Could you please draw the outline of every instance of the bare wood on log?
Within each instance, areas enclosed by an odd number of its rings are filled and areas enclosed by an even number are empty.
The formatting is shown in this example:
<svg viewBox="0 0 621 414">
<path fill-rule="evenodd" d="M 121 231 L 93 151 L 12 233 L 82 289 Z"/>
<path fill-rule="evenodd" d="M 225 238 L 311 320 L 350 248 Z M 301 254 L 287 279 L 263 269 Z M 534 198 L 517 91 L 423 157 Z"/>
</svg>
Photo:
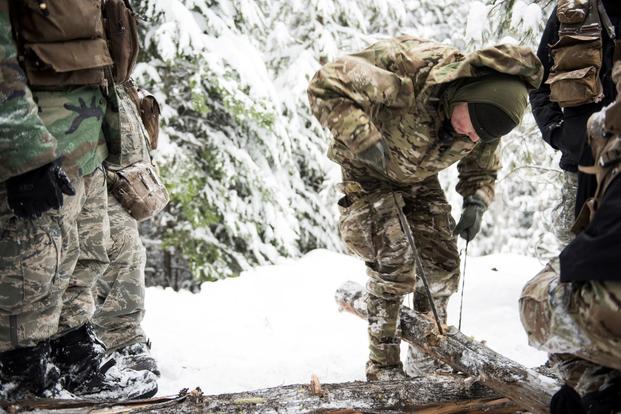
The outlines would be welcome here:
<svg viewBox="0 0 621 414">
<path fill-rule="evenodd" d="M 217 414 L 303 414 L 398 414 L 414 413 L 471 414 L 485 412 L 492 412 L 498 414 L 506 414 L 518 411 L 518 406 L 511 402 L 499 402 L 499 396 L 488 388 L 476 383 L 468 382 L 464 377 L 456 376 L 437 376 L 413 378 L 405 381 L 383 382 L 356 382 L 340 384 L 322 384 L 323 396 L 313 395 L 308 385 L 292 385 L 247 392 L 209 396 L 204 396 L 199 393 L 185 393 L 183 398 L 175 398 L 171 400 L 155 399 L 156 403 L 149 405 L 149 400 L 141 401 L 139 405 L 125 405 L 121 402 L 102 402 L 64 401 L 60 404 L 55 405 L 53 400 L 39 403 L 36 408 L 51 413 L 89 413 L 94 414 L 139 413 L 188 414 L 208 413 Z M 22 404 L 21 409 L 28 408 Z"/>
<path fill-rule="evenodd" d="M 515 402 L 520 406 L 536 414 L 544 414 L 549 412 L 549 405 L 552 395 L 562 386 L 559 382 L 525 367 L 495 352 L 451 327 L 445 335 L 440 335 L 435 328 L 432 320 L 406 307 L 401 307 L 401 331 L 403 340 L 421 349 L 434 358 L 446 363 L 453 368 L 474 377 L 483 384 Z M 364 288 L 355 282 L 347 282 L 337 290 L 336 300 L 340 308 L 366 319 L 367 311 L 364 299 Z"/>
<path fill-rule="evenodd" d="M 310 390 L 311 394 L 317 396 L 322 397 L 324 396 L 324 392 L 321 386 L 320 382 L 318 378 L 315 374 L 312 374 L 311 379 L 310 386 Z"/>
</svg>

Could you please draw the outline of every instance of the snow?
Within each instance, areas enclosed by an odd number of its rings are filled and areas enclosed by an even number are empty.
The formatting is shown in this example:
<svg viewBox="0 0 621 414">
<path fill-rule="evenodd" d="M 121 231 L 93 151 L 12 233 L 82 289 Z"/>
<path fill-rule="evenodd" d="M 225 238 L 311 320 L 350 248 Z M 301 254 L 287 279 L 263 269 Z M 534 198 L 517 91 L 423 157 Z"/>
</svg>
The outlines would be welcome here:
<svg viewBox="0 0 621 414">
<path fill-rule="evenodd" d="M 161 368 L 160 395 L 174 394 L 183 388 L 200 386 L 206 394 L 226 393 L 298 383 L 307 383 L 315 373 L 323 383 L 363 380 L 367 351 L 366 322 L 348 313 L 338 311 L 334 298 L 335 290 L 348 279 L 364 284 L 366 280 L 364 264 L 355 258 L 326 250 L 314 250 L 298 260 L 287 259 L 276 265 L 256 267 L 238 277 L 203 284 L 201 293 L 193 294 L 187 291 L 175 292 L 171 289 L 148 288 L 146 300 L 146 315 L 143 326 L 153 343 L 152 351 Z M 546 355 L 529 347 L 519 320 L 517 303 L 522 286 L 544 266 L 535 259 L 517 255 L 493 255 L 481 257 L 469 257 L 462 322 L 462 332 L 486 343 L 493 349 L 527 366 L 535 366 L 545 362 Z M 455 294 L 449 304 L 449 324 L 457 324 L 460 294 Z"/>
<path fill-rule="evenodd" d="M 487 17 L 490 7 L 479 1 L 475 1 L 470 4 L 470 7 L 465 34 L 465 39 L 477 42 L 482 42 L 483 38 L 483 33 L 485 29 L 485 25 L 487 22 Z"/>
</svg>

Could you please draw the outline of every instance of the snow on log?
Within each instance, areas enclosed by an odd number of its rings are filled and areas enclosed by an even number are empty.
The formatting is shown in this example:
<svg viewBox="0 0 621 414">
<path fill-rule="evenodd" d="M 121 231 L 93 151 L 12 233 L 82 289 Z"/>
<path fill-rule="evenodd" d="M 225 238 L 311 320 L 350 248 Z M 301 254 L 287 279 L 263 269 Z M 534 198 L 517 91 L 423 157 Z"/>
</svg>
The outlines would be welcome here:
<svg viewBox="0 0 621 414">
<path fill-rule="evenodd" d="M 414 412 L 418 414 L 470 414 L 486 412 L 501 414 L 515 413 L 519 408 L 513 401 L 501 398 L 488 388 L 459 376 L 447 376 L 416 377 L 405 381 L 383 382 L 356 382 L 340 384 L 319 384 L 315 377 L 309 385 L 291 385 L 241 393 L 206 396 L 199 389 L 189 392 L 184 391 L 178 396 L 168 398 L 164 397 L 132 402 L 60 400 L 38 400 L 1 404 L 9 413 L 42 410 L 49 413 L 89 413 L 93 414 L 146 413 L 192 414 L 197 413 L 258 414 L 301 414 L 305 413 L 340 414 L 392 414 Z"/>
<path fill-rule="evenodd" d="M 432 319 L 413 311 L 407 307 L 401 307 L 401 331 L 403 340 L 423 350 L 434 358 L 444 362 L 453 368 L 476 378 L 476 380 L 515 402 L 520 406 L 535 414 L 549 413 L 549 404 L 552 396 L 562 385 L 555 380 L 539 374 L 493 351 L 482 344 L 464 335 L 452 326 L 445 335 L 440 335 Z M 346 282 L 336 291 L 336 300 L 340 307 L 366 320 L 367 312 L 363 287 L 355 282 Z"/>
</svg>

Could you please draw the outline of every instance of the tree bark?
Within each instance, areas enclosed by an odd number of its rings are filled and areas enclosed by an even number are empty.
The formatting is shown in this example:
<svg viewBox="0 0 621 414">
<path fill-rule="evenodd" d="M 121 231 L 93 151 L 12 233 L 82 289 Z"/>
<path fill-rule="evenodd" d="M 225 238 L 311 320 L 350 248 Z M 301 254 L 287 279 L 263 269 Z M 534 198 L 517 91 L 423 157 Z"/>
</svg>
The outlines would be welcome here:
<svg viewBox="0 0 621 414">
<path fill-rule="evenodd" d="M 64 400 L 42 400 L 0 405 L 9 412 L 21 412 L 38 409 L 48 412 L 105 414 L 128 413 L 147 413 L 192 414 L 196 413 L 259 414 L 300 414 L 304 413 L 341 414 L 401 414 L 406 413 L 427 414 L 463 414 L 489 412 L 500 414 L 514 413 L 519 410 L 516 404 L 505 398 L 501 398 L 488 388 L 459 376 L 446 376 L 417 377 L 406 381 L 383 382 L 358 382 L 320 385 L 316 382 L 310 385 L 291 385 L 241 393 L 204 396 L 199 389 L 170 398 L 163 397 L 133 402 L 115 402 Z"/>
<path fill-rule="evenodd" d="M 401 332 L 403 340 L 421 349 L 431 356 L 468 375 L 502 395 L 512 400 L 521 407 L 535 414 L 543 414 L 548 413 L 551 398 L 561 385 L 558 381 L 539 374 L 493 351 L 482 344 L 464 335 L 454 327 L 444 328 L 445 335 L 439 334 L 434 320 L 430 317 L 417 313 L 406 307 L 401 307 Z M 366 320 L 367 312 L 363 286 L 353 282 L 347 282 L 336 291 L 336 301 L 342 308 Z"/>
</svg>

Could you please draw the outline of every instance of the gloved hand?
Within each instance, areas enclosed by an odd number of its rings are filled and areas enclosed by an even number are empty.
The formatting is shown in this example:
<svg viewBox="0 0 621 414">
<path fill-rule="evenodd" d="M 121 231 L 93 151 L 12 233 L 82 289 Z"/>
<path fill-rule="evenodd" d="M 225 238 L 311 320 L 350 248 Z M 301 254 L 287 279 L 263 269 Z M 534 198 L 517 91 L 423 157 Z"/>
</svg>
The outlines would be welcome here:
<svg viewBox="0 0 621 414">
<path fill-rule="evenodd" d="M 379 142 L 363 151 L 356 156 L 362 162 L 374 169 L 381 172 L 386 172 L 387 153 L 383 143 L 380 140 Z"/>
<path fill-rule="evenodd" d="M 17 217 L 24 218 L 33 218 L 41 216 L 43 213 L 51 209 L 59 209 L 63 204 L 63 194 L 72 196 L 76 194 L 75 190 L 66 174 L 61 167 L 61 160 L 59 159 L 36 169 L 11 178 L 7 182 L 7 196 L 9 206 Z"/>
<path fill-rule="evenodd" d="M 483 213 L 484 213 L 487 207 L 485 203 L 476 196 L 469 196 L 464 199 L 464 202 L 461 217 L 453 232 L 454 236 L 458 234 L 467 241 L 471 241 L 476 235 L 480 231 Z"/>
<path fill-rule="evenodd" d="M 554 123 L 548 126 L 549 133 L 549 144 L 555 149 L 560 150 L 563 143 L 563 123 L 561 120 L 560 122 Z"/>
</svg>

